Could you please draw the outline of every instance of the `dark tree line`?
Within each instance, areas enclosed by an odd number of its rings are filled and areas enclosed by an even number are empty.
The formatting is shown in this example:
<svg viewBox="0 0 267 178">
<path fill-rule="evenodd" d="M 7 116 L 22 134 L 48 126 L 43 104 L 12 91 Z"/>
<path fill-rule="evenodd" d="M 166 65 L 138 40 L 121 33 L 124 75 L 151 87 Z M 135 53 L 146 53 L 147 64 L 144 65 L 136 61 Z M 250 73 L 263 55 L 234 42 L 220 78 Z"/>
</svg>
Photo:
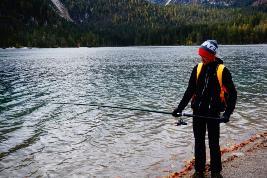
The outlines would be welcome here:
<svg viewBox="0 0 267 178">
<path fill-rule="evenodd" d="M 94 46 L 116 46 L 139 45 L 185 45 L 199 44 L 204 40 L 213 38 L 218 40 L 222 44 L 237 44 L 266 43 L 267 39 L 267 19 L 266 6 L 258 8 L 246 7 L 248 8 L 235 8 L 207 7 L 195 5 L 179 5 L 161 6 L 148 3 L 143 0 L 81 0 L 77 1 L 69 0 L 62 0 L 68 10 L 74 22 L 70 22 L 59 16 L 55 7 L 49 0 L 1 0 L 0 5 L 0 34 L 1 38 L 0 43 L 0 47 L 21 46 L 50 47 Z"/>
</svg>

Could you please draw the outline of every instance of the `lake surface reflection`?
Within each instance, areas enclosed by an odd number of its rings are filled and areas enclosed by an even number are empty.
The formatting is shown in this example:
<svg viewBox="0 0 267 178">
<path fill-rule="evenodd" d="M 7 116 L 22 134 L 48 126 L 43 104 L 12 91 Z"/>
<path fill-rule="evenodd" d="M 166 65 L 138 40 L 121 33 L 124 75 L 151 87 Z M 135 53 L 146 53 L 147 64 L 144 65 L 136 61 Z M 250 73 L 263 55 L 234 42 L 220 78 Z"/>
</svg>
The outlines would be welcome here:
<svg viewBox="0 0 267 178">
<path fill-rule="evenodd" d="M 197 53 L 197 46 L 190 47 L 183 46 L 179 47 L 138 47 L 104 48 L 50 49 L 10 49 L 0 50 L 0 175 L 4 177 L 72 177 L 148 177 L 165 176 L 182 168 L 186 160 L 193 158 L 193 139 L 191 119 L 187 118 L 188 125 L 179 127 L 175 125 L 176 119 L 170 115 L 114 109 L 69 105 L 58 105 L 52 103 L 61 102 L 67 102 L 100 104 L 147 109 L 171 112 L 178 104 L 186 88 L 192 69 L 199 60 Z M 220 46 L 219 54 L 231 72 L 238 91 L 238 103 L 230 123 L 221 125 L 221 146 L 223 147 L 238 143 L 255 133 L 267 131 L 267 72 L 267 45 L 253 45 L 251 46 Z M 191 113 L 189 105 L 186 111 Z"/>
</svg>

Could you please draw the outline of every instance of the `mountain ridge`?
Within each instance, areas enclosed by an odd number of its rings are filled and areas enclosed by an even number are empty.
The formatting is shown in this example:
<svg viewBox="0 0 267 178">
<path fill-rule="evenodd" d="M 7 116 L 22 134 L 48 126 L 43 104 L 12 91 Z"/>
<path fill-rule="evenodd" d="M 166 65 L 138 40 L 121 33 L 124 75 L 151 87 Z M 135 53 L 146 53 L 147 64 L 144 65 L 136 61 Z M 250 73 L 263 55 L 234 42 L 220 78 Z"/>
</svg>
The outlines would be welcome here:
<svg viewBox="0 0 267 178">
<path fill-rule="evenodd" d="M 266 8 L 245 7 L 248 9 L 226 7 L 228 8 L 198 5 L 159 5 L 142 0 L 81 0 L 77 1 L 69 0 L 1 0 L 0 7 L 0 20 L 2 28 L 0 28 L 0 47 L 19 46 L 54 47 L 87 46 L 117 46 L 140 45 L 189 45 L 201 43 L 203 40 L 213 38 L 218 40 L 222 44 L 266 43 L 267 35 L 267 25 L 266 21 L 267 17 Z"/>
</svg>

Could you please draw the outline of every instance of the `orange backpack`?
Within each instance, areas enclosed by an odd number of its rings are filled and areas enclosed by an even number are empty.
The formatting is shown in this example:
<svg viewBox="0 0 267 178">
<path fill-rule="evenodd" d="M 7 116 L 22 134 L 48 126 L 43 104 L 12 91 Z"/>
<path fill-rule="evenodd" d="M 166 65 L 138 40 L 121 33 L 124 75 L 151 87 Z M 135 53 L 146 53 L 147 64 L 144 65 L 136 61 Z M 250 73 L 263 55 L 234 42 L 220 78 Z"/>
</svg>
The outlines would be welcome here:
<svg viewBox="0 0 267 178">
<path fill-rule="evenodd" d="M 225 66 L 223 64 L 219 64 L 217 68 L 217 77 L 220 87 L 220 97 L 221 101 L 224 105 L 225 108 L 226 106 L 226 94 L 228 93 L 226 87 L 223 85 L 222 78 L 223 71 Z M 197 67 L 197 73 L 196 80 L 198 80 L 198 78 L 202 69 L 203 65 L 203 63 L 199 63 Z"/>
</svg>

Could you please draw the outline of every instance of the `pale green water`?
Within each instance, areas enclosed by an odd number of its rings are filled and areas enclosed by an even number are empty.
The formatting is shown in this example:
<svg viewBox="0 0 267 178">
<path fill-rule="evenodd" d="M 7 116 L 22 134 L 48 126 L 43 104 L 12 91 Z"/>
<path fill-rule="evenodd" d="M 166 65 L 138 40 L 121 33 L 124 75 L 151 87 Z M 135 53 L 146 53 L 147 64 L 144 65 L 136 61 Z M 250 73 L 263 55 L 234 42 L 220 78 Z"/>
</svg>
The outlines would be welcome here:
<svg viewBox="0 0 267 178">
<path fill-rule="evenodd" d="M 177 171 L 183 167 L 184 161 L 193 157 L 193 143 L 192 124 L 189 118 L 187 126 L 177 127 L 175 118 L 169 115 L 156 114 L 141 112 L 102 108 L 64 105 L 54 105 L 51 100 L 58 102 L 70 102 L 99 103 L 109 105 L 140 108 L 171 112 L 180 100 L 185 90 L 193 67 L 199 59 L 196 53 L 198 47 L 129 47 L 125 48 L 90 48 L 68 49 L 12 49 L 0 50 L 0 177 L 22 177 L 26 176 L 57 177 L 117 177 L 152 177 L 168 175 L 169 172 Z M 240 142 L 256 132 L 267 131 L 267 89 L 267 45 L 256 45 L 254 46 L 220 46 L 219 54 L 232 73 L 238 92 L 238 103 L 230 123 L 221 127 L 221 145 L 225 146 Z M 190 105 L 186 111 L 190 113 Z"/>
</svg>

